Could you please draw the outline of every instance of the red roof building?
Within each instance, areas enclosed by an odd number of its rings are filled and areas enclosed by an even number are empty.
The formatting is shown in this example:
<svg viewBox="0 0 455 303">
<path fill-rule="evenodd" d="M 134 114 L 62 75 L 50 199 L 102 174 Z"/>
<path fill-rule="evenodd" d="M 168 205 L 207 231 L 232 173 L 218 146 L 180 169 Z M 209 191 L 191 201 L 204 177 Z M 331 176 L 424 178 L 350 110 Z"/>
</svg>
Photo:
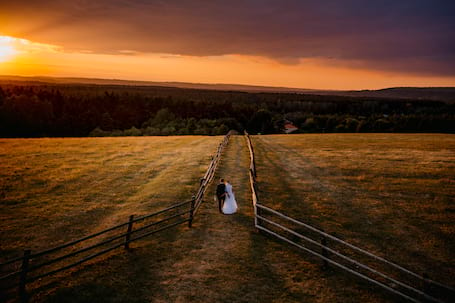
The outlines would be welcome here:
<svg viewBox="0 0 455 303">
<path fill-rule="evenodd" d="M 284 125 L 284 132 L 287 134 L 291 133 L 297 130 L 298 130 L 298 128 L 290 122 L 286 122 Z"/>
</svg>

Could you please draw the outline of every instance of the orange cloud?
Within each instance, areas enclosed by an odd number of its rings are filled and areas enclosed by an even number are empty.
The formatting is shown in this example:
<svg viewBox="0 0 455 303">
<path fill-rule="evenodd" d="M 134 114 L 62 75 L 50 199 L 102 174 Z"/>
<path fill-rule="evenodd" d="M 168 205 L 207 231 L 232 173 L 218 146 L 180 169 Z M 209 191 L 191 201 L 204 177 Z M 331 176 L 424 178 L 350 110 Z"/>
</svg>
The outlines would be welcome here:
<svg viewBox="0 0 455 303">
<path fill-rule="evenodd" d="M 355 0 L 333 1 L 289 0 L 275 1 L 241 0 L 221 1 L 187 0 L 177 1 L 107 0 L 89 1 L 81 0 L 65 1 L 45 0 L 37 1 L 15 0 L 3 3 L 0 12 L 0 27 L 6 34 L 64 47 L 68 51 L 116 54 L 154 53 L 197 56 L 201 57 L 231 55 L 235 54 L 266 57 L 283 64 L 299 64 L 300 60 L 333 59 L 352 68 L 431 76 L 455 76 L 455 22 L 451 13 L 455 8 L 454 1 L 402 0 L 369 1 Z"/>
<path fill-rule="evenodd" d="M 355 63 L 347 64 L 341 60 L 321 58 L 314 58 L 301 60 L 293 64 L 284 64 L 266 57 L 241 55 L 199 56 L 178 55 L 162 53 L 150 53 L 134 52 L 126 50 L 118 54 L 102 54 L 83 51 L 66 51 L 60 46 L 38 43 L 28 40 L 3 36 L 0 41 L 7 41 L 7 45 L 15 50 L 14 58 L 0 64 L 0 74 L 21 75 L 27 76 L 36 75 L 71 77 L 80 77 L 161 81 L 172 81 L 210 83 L 223 83 L 294 87 L 303 88 L 338 89 L 369 89 L 397 86 L 453 86 L 455 82 L 455 77 L 432 77 L 377 71 L 364 68 L 355 68 L 349 67 Z"/>
</svg>

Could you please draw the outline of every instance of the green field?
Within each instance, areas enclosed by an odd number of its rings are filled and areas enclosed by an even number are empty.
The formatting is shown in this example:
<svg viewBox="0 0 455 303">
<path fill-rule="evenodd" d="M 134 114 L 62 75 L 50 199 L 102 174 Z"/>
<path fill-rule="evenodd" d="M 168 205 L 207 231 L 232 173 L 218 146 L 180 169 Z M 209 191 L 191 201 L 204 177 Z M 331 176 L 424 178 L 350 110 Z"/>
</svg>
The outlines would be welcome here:
<svg viewBox="0 0 455 303">
<path fill-rule="evenodd" d="M 303 221 L 308 222 L 359 246 L 437 280 L 452 285 L 454 251 L 454 215 L 455 135 L 351 134 L 328 135 L 297 135 L 253 136 L 257 164 L 260 202 Z M 224 153 L 215 178 L 224 177 L 232 181 L 240 211 L 234 216 L 220 215 L 213 199 L 216 182 L 211 185 L 191 229 L 183 225 L 142 241 L 134 242 L 129 252 L 120 249 L 42 282 L 34 283 L 30 288 L 35 302 L 336 302 L 389 302 L 394 300 L 389 294 L 337 270 L 322 270 L 320 262 L 278 240 L 265 236 L 254 229 L 248 174 L 249 156 L 244 136 L 233 136 Z M 1 257 L 17 255 L 26 246 L 35 250 L 62 243 L 126 220 L 129 214 L 145 214 L 191 197 L 222 137 L 139 137 L 131 138 L 51 139 L 0 139 L 1 208 Z"/>
</svg>

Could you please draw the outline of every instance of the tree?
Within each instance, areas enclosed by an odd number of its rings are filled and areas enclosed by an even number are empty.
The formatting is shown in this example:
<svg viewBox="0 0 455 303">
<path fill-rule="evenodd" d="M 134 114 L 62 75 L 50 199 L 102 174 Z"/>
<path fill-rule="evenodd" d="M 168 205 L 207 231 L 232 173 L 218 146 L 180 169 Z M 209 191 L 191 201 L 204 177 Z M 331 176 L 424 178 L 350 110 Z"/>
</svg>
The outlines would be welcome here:
<svg viewBox="0 0 455 303">
<path fill-rule="evenodd" d="M 271 133 L 274 131 L 272 119 L 273 117 L 271 112 L 262 108 L 255 113 L 253 115 L 249 121 L 248 124 L 248 131 L 253 134 L 256 133 L 261 133 L 265 134 L 267 133 Z"/>
<path fill-rule="evenodd" d="M 102 129 L 108 130 L 112 130 L 114 127 L 115 122 L 114 121 L 109 113 L 110 112 L 104 112 L 101 117 L 101 123 L 100 125 Z"/>
<path fill-rule="evenodd" d="M 142 134 L 141 130 L 140 130 L 133 126 L 129 129 L 124 131 L 123 134 L 125 136 L 141 136 Z"/>
<path fill-rule="evenodd" d="M 305 122 L 302 127 L 303 127 L 304 130 L 312 132 L 317 130 L 317 125 L 315 120 L 314 117 L 310 117 L 306 119 Z"/>
<path fill-rule="evenodd" d="M 96 128 L 92 130 L 89 134 L 89 137 L 100 137 L 109 136 L 110 133 L 103 130 L 99 127 L 96 127 Z"/>
</svg>

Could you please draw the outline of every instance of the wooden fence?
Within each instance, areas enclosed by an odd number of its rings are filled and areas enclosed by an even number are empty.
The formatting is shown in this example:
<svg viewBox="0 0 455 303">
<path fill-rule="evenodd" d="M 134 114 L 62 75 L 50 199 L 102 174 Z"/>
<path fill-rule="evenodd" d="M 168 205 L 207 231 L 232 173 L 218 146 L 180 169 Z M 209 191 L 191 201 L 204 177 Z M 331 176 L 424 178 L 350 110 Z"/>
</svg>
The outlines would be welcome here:
<svg viewBox="0 0 455 303">
<path fill-rule="evenodd" d="M 254 222 L 257 229 L 286 242 L 322 260 L 324 268 L 330 265 L 343 270 L 359 278 L 369 282 L 390 292 L 405 300 L 413 302 L 446 302 L 455 297 L 455 289 L 432 280 L 425 275 L 420 275 L 403 267 L 327 233 L 320 229 L 308 224 L 290 217 L 269 207 L 260 204 L 257 195 L 256 169 L 253 146 L 250 136 L 245 131 L 245 136 L 250 153 L 251 160 L 250 165 L 250 181 L 255 218 Z"/>
<path fill-rule="evenodd" d="M 215 172 L 221 158 L 222 153 L 224 149 L 227 145 L 229 141 L 230 136 L 228 133 L 218 147 L 217 151 L 213 157 L 206 172 L 204 176 L 200 181 L 200 186 L 195 196 L 195 201 L 194 214 L 197 212 L 203 200 L 204 195 L 206 191 L 207 187 L 214 178 Z"/>
<path fill-rule="evenodd" d="M 257 177 L 256 172 L 256 168 L 254 152 L 253 145 L 250 138 L 249 134 L 245 131 L 245 137 L 247 142 L 248 150 L 249 148 L 250 160 L 249 175 L 251 191 L 252 193 L 252 199 L 254 214 L 254 223 L 256 228 L 257 228 L 259 223 L 258 220 L 258 206 L 257 208 L 258 201 L 258 197 L 257 193 L 258 193 L 256 178 Z"/>
<path fill-rule="evenodd" d="M 0 264 L 0 302 L 4 302 L 18 297 L 21 302 L 27 302 L 29 298 L 26 288 L 28 284 L 74 267 L 100 256 L 108 253 L 120 247 L 129 248 L 130 243 L 181 224 L 188 222 L 190 228 L 195 214 L 201 203 L 208 184 L 213 178 L 223 150 L 229 140 L 229 135 L 226 135 L 221 143 L 212 159 L 196 193 L 191 200 L 181 202 L 156 212 L 138 217 L 131 215 L 128 221 L 98 232 L 56 247 L 37 252 L 25 250 L 22 256 L 9 260 Z"/>
</svg>

